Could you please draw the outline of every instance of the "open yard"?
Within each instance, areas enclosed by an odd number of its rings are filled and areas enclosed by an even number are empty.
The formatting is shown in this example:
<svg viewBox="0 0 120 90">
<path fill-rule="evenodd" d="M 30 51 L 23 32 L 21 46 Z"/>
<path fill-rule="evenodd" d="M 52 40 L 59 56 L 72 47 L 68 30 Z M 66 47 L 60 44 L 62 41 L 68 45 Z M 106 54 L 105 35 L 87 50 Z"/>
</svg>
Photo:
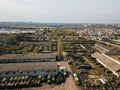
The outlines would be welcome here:
<svg viewBox="0 0 120 90">
<path fill-rule="evenodd" d="M 60 62 L 59 62 L 61 66 L 65 66 L 68 71 L 70 72 L 70 76 L 66 79 L 65 83 L 59 84 L 60 85 L 51 84 L 53 85 L 45 84 L 43 86 L 37 87 L 33 88 L 35 87 L 31 88 L 26 88 L 21 90 L 27 90 L 25 89 L 30 90 L 83 90 L 78 86 L 76 85 L 74 79 L 73 81 L 72 72 L 67 62 L 63 61 L 62 61 Z"/>
</svg>

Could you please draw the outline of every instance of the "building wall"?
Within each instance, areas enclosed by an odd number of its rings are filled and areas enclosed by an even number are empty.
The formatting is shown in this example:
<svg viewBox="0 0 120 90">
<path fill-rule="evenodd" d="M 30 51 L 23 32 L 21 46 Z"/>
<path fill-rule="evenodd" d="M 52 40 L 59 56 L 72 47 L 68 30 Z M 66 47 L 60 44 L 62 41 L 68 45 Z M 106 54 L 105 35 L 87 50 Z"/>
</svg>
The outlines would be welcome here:
<svg viewBox="0 0 120 90">
<path fill-rule="evenodd" d="M 56 61 L 56 58 L 35 58 L 31 59 L 33 58 L 29 59 L 25 58 L 27 59 L 0 59 L 0 63 L 8 63 L 21 62 L 43 62 L 52 61 Z"/>
<path fill-rule="evenodd" d="M 35 71 L 21 72 L 6 72 L 0 73 L 0 78 L 10 77 L 19 76 L 27 76 L 25 75 L 32 76 L 37 76 L 42 74 L 43 75 L 50 75 L 48 74 L 57 75 L 58 74 L 58 70 L 49 70 L 47 71 Z"/>
</svg>

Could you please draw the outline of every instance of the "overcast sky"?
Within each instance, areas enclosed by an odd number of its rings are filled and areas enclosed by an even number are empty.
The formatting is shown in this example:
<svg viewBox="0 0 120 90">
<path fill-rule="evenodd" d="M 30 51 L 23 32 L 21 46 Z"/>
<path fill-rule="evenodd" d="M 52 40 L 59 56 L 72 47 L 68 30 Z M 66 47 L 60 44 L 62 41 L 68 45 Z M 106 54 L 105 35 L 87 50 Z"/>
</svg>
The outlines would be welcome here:
<svg viewBox="0 0 120 90">
<path fill-rule="evenodd" d="M 28 21 L 37 22 L 47 22 L 68 23 L 120 23 L 120 0 L 0 0 L 0 21 L 25 21 L 30 22 Z"/>
</svg>

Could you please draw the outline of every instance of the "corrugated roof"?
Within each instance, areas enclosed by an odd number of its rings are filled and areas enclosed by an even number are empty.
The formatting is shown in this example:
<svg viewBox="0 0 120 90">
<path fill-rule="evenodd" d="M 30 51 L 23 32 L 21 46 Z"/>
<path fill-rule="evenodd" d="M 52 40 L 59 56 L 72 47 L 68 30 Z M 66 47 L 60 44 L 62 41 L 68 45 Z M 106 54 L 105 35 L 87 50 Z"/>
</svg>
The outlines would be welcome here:
<svg viewBox="0 0 120 90">
<path fill-rule="evenodd" d="M 55 58 L 57 56 L 54 54 L 3 54 L 5 55 L 1 55 L 0 58 L 1 59 L 34 59 L 37 58 L 35 59 L 40 58 Z"/>
<path fill-rule="evenodd" d="M 110 51 L 114 49 L 110 47 L 100 43 L 96 43 L 96 45 L 97 45 Z"/>
<path fill-rule="evenodd" d="M 37 44 L 38 46 L 38 44 L 41 45 L 45 44 L 50 45 L 54 44 L 51 42 L 22 42 L 19 44 L 24 45 L 32 45 L 30 44 L 35 45 Z"/>
<path fill-rule="evenodd" d="M 116 72 L 120 70 L 120 66 L 119 63 L 117 63 L 104 55 L 103 55 L 98 52 L 94 52 L 96 53 L 92 54 L 92 56 L 98 59 L 99 60 L 101 60 L 99 61 L 106 65 L 106 67 L 112 70 L 117 73 L 118 73 L 119 77 L 120 76 L 120 72 Z"/>
</svg>

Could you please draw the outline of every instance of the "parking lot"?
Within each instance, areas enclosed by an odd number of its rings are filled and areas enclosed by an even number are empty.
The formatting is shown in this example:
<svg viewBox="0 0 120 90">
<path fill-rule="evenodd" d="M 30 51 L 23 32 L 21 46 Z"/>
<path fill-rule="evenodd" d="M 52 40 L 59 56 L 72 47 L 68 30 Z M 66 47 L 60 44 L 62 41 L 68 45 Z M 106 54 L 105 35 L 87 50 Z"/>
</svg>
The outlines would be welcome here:
<svg viewBox="0 0 120 90">
<path fill-rule="evenodd" d="M 72 76 L 72 72 L 70 67 L 69 67 L 68 63 L 64 61 L 59 61 L 61 62 L 57 62 L 60 63 L 61 66 L 66 67 L 66 68 L 70 73 L 69 77 L 68 77 L 64 83 L 56 85 L 54 84 L 48 85 L 50 84 L 44 84 L 43 86 L 37 87 L 33 88 L 35 87 L 31 88 L 26 88 L 21 90 L 27 90 L 25 89 L 30 90 L 83 90 L 78 86 L 76 85 L 74 80 Z"/>
</svg>

